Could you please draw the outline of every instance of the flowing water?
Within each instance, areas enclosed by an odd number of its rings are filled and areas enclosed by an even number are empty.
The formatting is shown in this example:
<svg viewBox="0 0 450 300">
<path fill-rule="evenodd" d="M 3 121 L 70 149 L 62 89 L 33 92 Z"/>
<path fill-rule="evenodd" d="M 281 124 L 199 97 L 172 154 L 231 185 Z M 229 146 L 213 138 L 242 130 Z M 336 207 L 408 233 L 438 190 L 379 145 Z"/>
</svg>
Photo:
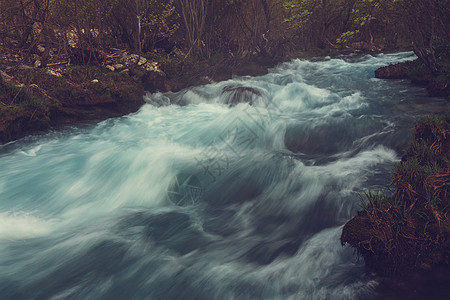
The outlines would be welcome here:
<svg viewBox="0 0 450 300">
<path fill-rule="evenodd" d="M 26 138 L 3 146 L 0 150 L 0 299 L 367 299 L 380 297 L 378 278 L 364 273 L 364 264 L 349 247 L 342 247 L 339 240 L 343 225 L 359 210 L 359 194 L 368 188 L 375 189 L 389 186 L 391 170 L 409 139 L 414 118 L 419 115 L 444 110 L 445 100 L 428 98 L 424 90 L 401 80 L 386 81 L 374 78 L 374 69 L 387 64 L 414 59 L 411 52 L 371 56 L 349 56 L 333 59 L 327 58 L 313 62 L 296 60 L 282 64 L 261 77 L 241 77 L 173 93 L 146 95 L 147 103 L 136 113 L 99 123 Z"/>
</svg>

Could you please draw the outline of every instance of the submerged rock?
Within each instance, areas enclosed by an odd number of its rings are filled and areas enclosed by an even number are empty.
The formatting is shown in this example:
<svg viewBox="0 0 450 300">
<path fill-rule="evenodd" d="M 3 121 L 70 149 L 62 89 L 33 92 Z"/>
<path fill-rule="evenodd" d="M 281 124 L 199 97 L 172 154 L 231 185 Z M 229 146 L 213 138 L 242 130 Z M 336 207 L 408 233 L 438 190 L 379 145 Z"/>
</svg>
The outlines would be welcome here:
<svg viewBox="0 0 450 300">
<path fill-rule="evenodd" d="M 259 90 L 255 88 L 235 85 L 230 85 L 222 88 L 222 100 L 224 104 L 228 104 L 230 106 L 234 106 L 240 103 L 248 103 L 252 105 L 256 97 L 261 97 L 262 95 Z"/>
</svg>

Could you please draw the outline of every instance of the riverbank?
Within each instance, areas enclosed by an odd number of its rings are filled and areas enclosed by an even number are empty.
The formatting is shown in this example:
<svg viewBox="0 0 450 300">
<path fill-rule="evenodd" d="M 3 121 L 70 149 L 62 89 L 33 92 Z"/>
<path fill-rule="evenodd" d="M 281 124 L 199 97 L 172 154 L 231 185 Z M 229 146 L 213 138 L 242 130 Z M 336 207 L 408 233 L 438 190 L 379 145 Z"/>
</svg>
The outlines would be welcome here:
<svg viewBox="0 0 450 300">
<path fill-rule="evenodd" d="M 375 71 L 375 77 L 382 79 L 410 79 L 412 84 L 425 87 L 429 95 L 433 97 L 449 97 L 450 93 L 450 65 L 448 64 L 443 67 L 439 74 L 432 74 L 423 63 L 418 59 L 412 61 L 404 62 L 383 67 Z"/>
<path fill-rule="evenodd" d="M 156 52 L 142 56 L 130 53 L 123 49 L 111 49 L 98 54 L 96 65 L 71 65 L 69 61 L 77 61 L 76 51 L 72 50 L 72 56 L 63 58 L 53 55 L 45 68 L 41 67 L 40 55 L 34 54 L 30 57 L 18 50 L 2 48 L 5 54 L 1 57 L 0 74 L 0 143 L 9 142 L 29 134 L 87 121 L 97 121 L 112 117 L 122 116 L 137 111 L 144 103 L 143 96 L 145 92 L 176 92 L 184 88 L 227 80 L 235 76 L 257 76 L 266 74 L 269 68 L 273 67 L 278 63 L 296 58 L 311 59 L 315 57 L 336 57 L 352 53 L 377 53 L 353 48 L 331 49 L 317 49 L 313 51 L 292 51 L 280 57 L 273 58 L 258 56 L 249 56 L 244 58 L 226 57 L 218 54 L 206 60 L 193 60 L 180 51 L 173 51 L 171 54 Z M 424 84 L 424 79 L 429 77 L 417 64 L 408 62 L 400 65 L 388 66 L 376 71 L 378 78 L 410 78 L 414 74 L 413 82 Z M 448 90 L 447 85 L 438 95 Z"/>
<path fill-rule="evenodd" d="M 321 56 L 337 56 L 363 51 L 355 49 L 336 49 L 318 50 L 308 52 L 294 51 L 281 57 L 273 58 L 257 56 L 249 56 L 244 58 L 226 57 L 218 54 L 206 60 L 194 60 L 180 52 L 174 51 L 170 54 L 155 52 L 145 57 L 130 53 L 123 49 L 113 49 L 97 54 L 97 65 L 71 65 L 70 61 L 77 61 L 77 53 L 74 48 L 70 57 L 59 57 L 56 53 L 51 55 L 46 68 L 41 66 L 41 52 L 30 55 L 18 49 L 8 49 L 0 45 L 0 49 L 4 53 L 0 59 L 0 144 L 15 140 L 26 135 L 88 121 L 97 121 L 112 117 L 122 116 L 136 111 L 145 103 L 143 98 L 145 91 L 152 92 L 176 92 L 187 87 L 228 80 L 235 76 L 257 76 L 266 74 L 269 68 L 273 67 L 278 63 L 296 58 L 309 58 Z"/>
<path fill-rule="evenodd" d="M 446 113 L 436 116 L 432 115 L 420 118 L 415 124 L 413 138 L 406 149 L 401 161 L 394 168 L 392 182 L 396 188 L 395 192 L 390 196 L 382 192 L 367 192 L 362 200 L 362 210 L 344 226 L 341 238 L 342 245 L 348 244 L 357 250 L 359 254 L 363 256 L 368 269 L 382 275 L 399 276 L 414 272 L 429 272 L 439 268 L 449 269 L 450 261 L 450 222 L 448 210 L 449 206 L 450 182 L 450 107 Z"/>
<path fill-rule="evenodd" d="M 0 144 L 17 139 L 31 133 L 41 132 L 51 129 L 56 129 L 61 126 L 74 124 L 91 120 L 100 120 L 111 117 L 117 117 L 137 110 L 144 103 L 142 97 L 144 89 L 138 79 L 126 73 L 114 73 L 100 67 L 90 66 L 71 66 L 59 71 L 48 69 L 22 66 L 15 69 L 11 69 L 8 74 L 4 73 L 0 79 Z"/>
</svg>

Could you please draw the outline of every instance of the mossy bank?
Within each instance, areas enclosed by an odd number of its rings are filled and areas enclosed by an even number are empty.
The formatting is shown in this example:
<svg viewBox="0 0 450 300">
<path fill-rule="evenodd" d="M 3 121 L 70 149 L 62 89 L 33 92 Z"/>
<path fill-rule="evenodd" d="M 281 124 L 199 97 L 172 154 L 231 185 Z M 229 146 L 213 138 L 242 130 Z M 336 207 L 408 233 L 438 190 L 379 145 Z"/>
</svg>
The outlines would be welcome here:
<svg viewBox="0 0 450 300">
<path fill-rule="evenodd" d="M 449 217 L 450 191 L 450 115 L 448 109 L 445 114 L 437 116 L 432 115 L 421 118 L 416 122 L 413 138 L 406 149 L 401 161 L 394 167 L 392 182 L 396 189 L 394 193 L 389 196 L 382 192 L 368 192 L 362 199 L 362 210 L 344 226 L 341 239 L 343 245 L 348 243 L 362 255 L 369 270 L 385 275 L 401 275 L 410 272 L 418 272 L 429 271 L 438 267 L 448 268 L 450 264 L 450 221 Z"/>
<path fill-rule="evenodd" d="M 144 90 L 140 81 L 127 73 L 115 73 L 101 67 L 89 66 L 73 66 L 57 72 L 46 69 L 24 67 L 16 69 L 7 76 L 4 72 L 0 79 L 0 143 L 4 143 L 21 137 L 30 133 L 42 131 L 66 125 L 89 120 L 98 120 L 118 116 L 137 111 L 144 102 L 143 98 Z"/>
</svg>

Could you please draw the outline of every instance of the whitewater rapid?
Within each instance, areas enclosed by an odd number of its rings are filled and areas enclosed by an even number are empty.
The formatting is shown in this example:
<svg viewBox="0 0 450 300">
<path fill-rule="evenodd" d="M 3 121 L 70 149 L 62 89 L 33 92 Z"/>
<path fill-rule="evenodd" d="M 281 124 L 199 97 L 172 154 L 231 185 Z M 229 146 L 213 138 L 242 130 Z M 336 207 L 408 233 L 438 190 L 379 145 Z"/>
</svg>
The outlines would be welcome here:
<svg viewBox="0 0 450 300">
<path fill-rule="evenodd" d="M 384 81 L 374 78 L 374 70 L 387 64 L 415 59 L 412 53 L 404 53 L 326 58 L 313 61 L 295 60 L 281 64 L 262 77 L 237 77 L 227 81 L 187 89 L 177 93 L 158 93 L 145 95 L 146 104 L 136 113 L 98 123 L 25 138 L 0 147 L 0 299 L 360 299 L 377 298 L 377 279 L 364 273 L 363 264 L 348 247 L 341 247 L 339 239 L 343 224 L 359 210 L 359 194 L 368 188 L 376 189 L 389 187 L 391 169 L 409 140 L 414 118 L 424 113 L 441 111 L 445 106 L 445 99 L 430 101 L 424 90 L 403 80 Z"/>
</svg>

